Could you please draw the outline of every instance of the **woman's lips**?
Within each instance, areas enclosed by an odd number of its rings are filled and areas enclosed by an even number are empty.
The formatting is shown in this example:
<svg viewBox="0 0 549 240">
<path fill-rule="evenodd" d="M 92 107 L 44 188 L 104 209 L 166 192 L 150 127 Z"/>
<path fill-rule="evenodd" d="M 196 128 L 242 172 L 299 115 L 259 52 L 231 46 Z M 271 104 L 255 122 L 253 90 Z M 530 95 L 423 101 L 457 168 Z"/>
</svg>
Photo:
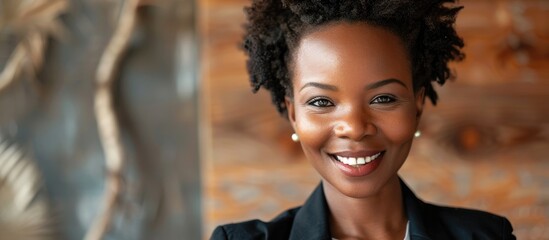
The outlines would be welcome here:
<svg viewBox="0 0 549 240">
<path fill-rule="evenodd" d="M 334 161 L 336 166 L 348 176 L 355 177 L 359 177 L 367 175 L 374 171 L 379 165 L 383 158 L 385 151 L 365 151 L 361 152 L 342 152 L 334 154 L 329 154 Z"/>
<path fill-rule="evenodd" d="M 378 158 L 381 154 L 381 152 L 378 153 L 370 156 L 360 157 L 344 157 L 337 155 L 335 155 L 336 159 L 341 162 L 345 164 L 353 166 L 357 165 L 361 165 L 369 163 L 374 160 Z"/>
<path fill-rule="evenodd" d="M 358 165 L 363 165 L 369 163 L 374 160 L 378 158 L 384 152 L 382 151 L 359 151 L 357 152 L 340 152 L 332 154 L 329 154 L 332 158 L 336 160 L 345 164 L 353 166 Z"/>
</svg>

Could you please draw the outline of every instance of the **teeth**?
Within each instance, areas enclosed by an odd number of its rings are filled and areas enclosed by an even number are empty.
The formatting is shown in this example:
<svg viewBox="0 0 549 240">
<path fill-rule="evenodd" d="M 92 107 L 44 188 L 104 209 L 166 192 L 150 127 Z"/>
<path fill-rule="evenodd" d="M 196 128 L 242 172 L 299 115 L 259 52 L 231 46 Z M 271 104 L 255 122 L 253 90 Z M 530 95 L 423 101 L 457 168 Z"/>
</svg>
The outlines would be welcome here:
<svg viewBox="0 0 549 240">
<path fill-rule="evenodd" d="M 357 163 L 356 158 L 351 158 L 353 157 L 347 159 L 349 159 L 348 165 L 357 165 Z"/>
<path fill-rule="evenodd" d="M 348 162 L 346 157 L 336 156 L 338 160 L 346 164 L 348 163 L 346 162 Z"/>
<path fill-rule="evenodd" d="M 356 158 L 352 157 L 347 158 L 347 157 L 338 156 L 336 155 L 337 160 L 345 164 L 353 166 L 362 165 L 369 163 L 377 158 L 381 155 L 381 152 L 374 155 L 365 157 L 360 157 Z"/>
</svg>

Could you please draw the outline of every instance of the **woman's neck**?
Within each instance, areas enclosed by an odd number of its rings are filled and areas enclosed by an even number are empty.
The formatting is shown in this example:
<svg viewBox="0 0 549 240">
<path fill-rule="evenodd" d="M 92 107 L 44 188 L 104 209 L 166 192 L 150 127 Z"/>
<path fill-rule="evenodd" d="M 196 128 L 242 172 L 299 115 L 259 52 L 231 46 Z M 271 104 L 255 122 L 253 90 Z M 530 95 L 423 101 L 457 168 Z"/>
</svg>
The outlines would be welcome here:
<svg viewBox="0 0 549 240">
<path fill-rule="evenodd" d="M 394 176 L 378 194 L 364 198 L 353 198 L 344 195 L 324 180 L 323 187 L 327 203 L 330 210 L 329 220 L 332 237 L 338 239 L 403 239 L 405 234 L 407 219 L 404 210 L 400 183 L 398 177 Z"/>
</svg>

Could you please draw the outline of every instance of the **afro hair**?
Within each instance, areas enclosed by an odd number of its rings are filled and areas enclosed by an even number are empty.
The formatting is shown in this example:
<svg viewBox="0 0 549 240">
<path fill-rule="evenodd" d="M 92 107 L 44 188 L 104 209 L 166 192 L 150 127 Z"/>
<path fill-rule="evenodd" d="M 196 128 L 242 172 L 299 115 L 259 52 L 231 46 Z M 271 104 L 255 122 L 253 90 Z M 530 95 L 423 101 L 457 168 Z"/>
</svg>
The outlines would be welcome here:
<svg viewBox="0 0 549 240">
<path fill-rule="evenodd" d="M 248 56 L 247 67 L 253 91 L 257 92 L 262 86 L 271 93 L 273 103 L 281 115 L 286 115 L 287 111 L 284 101 L 286 96 L 292 96 L 290 65 L 292 53 L 299 43 L 300 38 L 310 31 L 320 26 L 335 22 L 364 22 L 384 28 L 392 32 L 401 38 L 406 46 L 412 65 L 412 73 L 414 89 L 424 88 L 426 97 L 430 98 L 432 103 L 436 104 L 438 97 L 432 85 L 433 81 L 441 85 L 454 76 L 448 66 L 448 62 L 461 60 L 465 57 L 461 50 L 464 45 L 463 41 L 457 34 L 454 28 L 455 18 L 462 7 L 453 6 L 456 0 L 301 0 L 253 0 L 252 5 L 245 8 L 247 19 L 242 47 Z"/>
</svg>

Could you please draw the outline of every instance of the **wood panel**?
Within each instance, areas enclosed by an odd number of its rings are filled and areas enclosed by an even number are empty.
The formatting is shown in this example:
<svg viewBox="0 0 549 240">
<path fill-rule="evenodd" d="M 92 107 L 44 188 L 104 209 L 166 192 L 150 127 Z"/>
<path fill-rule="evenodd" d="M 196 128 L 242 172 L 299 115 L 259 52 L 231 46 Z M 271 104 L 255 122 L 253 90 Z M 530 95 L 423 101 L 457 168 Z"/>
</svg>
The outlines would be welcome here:
<svg viewBox="0 0 549 240">
<path fill-rule="evenodd" d="M 424 134 L 415 143 L 409 159 L 400 172 L 420 197 L 431 202 L 483 209 L 506 216 L 512 221 L 518 239 L 549 239 L 549 115 L 549 2 L 541 0 L 521 1 L 488 1 L 469 0 L 460 2 L 466 7 L 458 18 L 458 31 L 465 38 L 467 59 L 463 62 L 452 65 L 459 77 L 439 90 L 441 100 L 437 107 L 427 107 L 420 127 Z M 206 236 L 218 224 L 254 218 L 269 219 L 289 207 L 300 205 L 318 181 L 318 177 L 301 154 L 299 146 L 290 141 L 291 129 L 286 121 L 278 116 L 266 91 L 255 95 L 251 93 L 244 66 L 244 56 L 236 47 L 242 33 L 241 25 L 244 18 L 242 8 L 248 1 L 202 0 L 203 74 L 206 88 L 207 116 L 212 127 L 210 157 L 205 159 L 206 171 Z"/>
</svg>

